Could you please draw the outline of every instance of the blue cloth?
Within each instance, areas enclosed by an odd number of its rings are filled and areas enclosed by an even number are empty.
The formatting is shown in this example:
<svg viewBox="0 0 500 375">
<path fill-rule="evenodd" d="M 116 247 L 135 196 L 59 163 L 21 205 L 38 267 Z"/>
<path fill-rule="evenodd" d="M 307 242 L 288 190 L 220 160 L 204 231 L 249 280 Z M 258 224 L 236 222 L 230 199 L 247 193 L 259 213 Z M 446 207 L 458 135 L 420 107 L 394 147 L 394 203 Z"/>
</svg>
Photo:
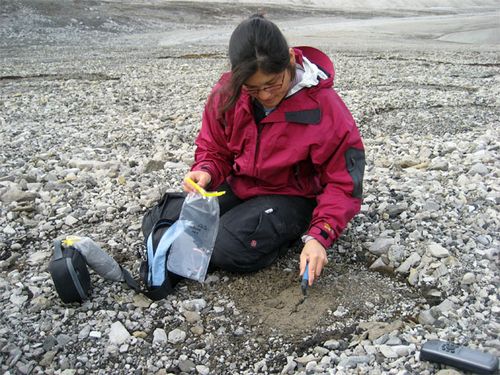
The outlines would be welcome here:
<svg viewBox="0 0 500 375">
<path fill-rule="evenodd" d="M 148 282 L 150 286 L 161 286 L 165 280 L 166 257 L 169 249 L 175 239 L 184 231 L 186 225 L 183 220 L 178 220 L 164 232 L 158 244 L 156 251 L 153 250 L 153 230 L 150 234 L 147 241 L 148 265 L 148 275 L 149 279 Z"/>
</svg>

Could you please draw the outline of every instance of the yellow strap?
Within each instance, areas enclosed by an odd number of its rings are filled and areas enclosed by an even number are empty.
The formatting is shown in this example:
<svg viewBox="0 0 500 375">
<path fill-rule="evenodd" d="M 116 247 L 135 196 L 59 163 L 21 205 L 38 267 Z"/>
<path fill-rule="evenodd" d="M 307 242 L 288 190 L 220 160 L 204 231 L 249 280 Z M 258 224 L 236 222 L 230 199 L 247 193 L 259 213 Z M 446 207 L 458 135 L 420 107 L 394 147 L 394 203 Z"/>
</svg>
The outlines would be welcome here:
<svg viewBox="0 0 500 375">
<path fill-rule="evenodd" d="M 185 181 L 191 185 L 198 193 L 205 197 L 217 197 L 225 194 L 226 193 L 225 191 L 215 192 L 208 192 L 200 186 L 194 181 L 190 178 L 186 178 Z"/>
<path fill-rule="evenodd" d="M 69 235 L 71 236 L 67 236 L 62 242 L 65 246 L 73 246 L 75 242 L 77 242 L 81 240 L 81 238 L 77 236 L 75 236 Z"/>
</svg>

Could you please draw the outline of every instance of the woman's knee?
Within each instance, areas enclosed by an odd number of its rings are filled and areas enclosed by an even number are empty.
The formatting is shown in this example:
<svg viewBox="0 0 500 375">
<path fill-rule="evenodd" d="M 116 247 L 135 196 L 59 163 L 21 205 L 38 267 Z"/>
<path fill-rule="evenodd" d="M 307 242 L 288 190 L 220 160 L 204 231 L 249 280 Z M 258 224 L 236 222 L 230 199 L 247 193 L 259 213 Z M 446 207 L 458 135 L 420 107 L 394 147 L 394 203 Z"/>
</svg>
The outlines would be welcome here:
<svg viewBox="0 0 500 375">
<path fill-rule="evenodd" d="M 222 229 L 218 234 L 210 262 L 211 267 L 222 269 L 227 271 L 241 273 L 257 271 L 270 265 L 275 261 L 279 253 L 279 249 L 263 252 L 254 251 L 245 245 L 226 230 Z"/>
</svg>

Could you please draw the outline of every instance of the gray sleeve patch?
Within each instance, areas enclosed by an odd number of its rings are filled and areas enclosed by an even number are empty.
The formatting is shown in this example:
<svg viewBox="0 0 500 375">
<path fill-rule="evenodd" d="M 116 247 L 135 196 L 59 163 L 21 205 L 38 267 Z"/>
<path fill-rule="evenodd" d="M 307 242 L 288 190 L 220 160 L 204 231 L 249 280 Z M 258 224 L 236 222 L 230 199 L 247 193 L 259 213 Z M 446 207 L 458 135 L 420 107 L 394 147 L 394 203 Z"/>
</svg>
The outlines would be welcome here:
<svg viewBox="0 0 500 375">
<path fill-rule="evenodd" d="M 348 171 L 353 181 L 354 186 L 352 196 L 356 198 L 362 198 L 363 186 L 363 180 L 365 165 L 365 154 L 364 150 L 350 148 L 345 152 L 345 156 L 346 164 Z"/>
</svg>

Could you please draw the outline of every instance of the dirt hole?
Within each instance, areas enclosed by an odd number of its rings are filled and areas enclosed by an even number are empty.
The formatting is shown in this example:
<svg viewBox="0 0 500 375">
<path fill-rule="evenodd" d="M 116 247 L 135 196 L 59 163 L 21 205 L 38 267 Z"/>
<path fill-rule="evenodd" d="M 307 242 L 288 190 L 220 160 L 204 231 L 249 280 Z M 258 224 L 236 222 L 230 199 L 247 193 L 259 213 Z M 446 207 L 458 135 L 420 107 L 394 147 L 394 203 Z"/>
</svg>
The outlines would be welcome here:
<svg viewBox="0 0 500 375">
<path fill-rule="evenodd" d="M 335 264 L 326 268 L 319 282 L 309 289 L 305 300 L 302 294 L 296 268 L 285 269 L 275 266 L 251 275 L 244 275 L 231 280 L 223 288 L 236 304 L 243 314 L 247 316 L 251 325 L 256 327 L 262 333 L 271 332 L 288 336 L 302 335 L 306 333 L 313 334 L 330 330 L 338 323 L 348 326 L 355 322 L 363 320 L 386 321 L 398 319 L 412 311 L 415 306 L 424 301 L 419 293 L 407 285 L 388 276 L 367 270 L 362 264 Z"/>
</svg>

